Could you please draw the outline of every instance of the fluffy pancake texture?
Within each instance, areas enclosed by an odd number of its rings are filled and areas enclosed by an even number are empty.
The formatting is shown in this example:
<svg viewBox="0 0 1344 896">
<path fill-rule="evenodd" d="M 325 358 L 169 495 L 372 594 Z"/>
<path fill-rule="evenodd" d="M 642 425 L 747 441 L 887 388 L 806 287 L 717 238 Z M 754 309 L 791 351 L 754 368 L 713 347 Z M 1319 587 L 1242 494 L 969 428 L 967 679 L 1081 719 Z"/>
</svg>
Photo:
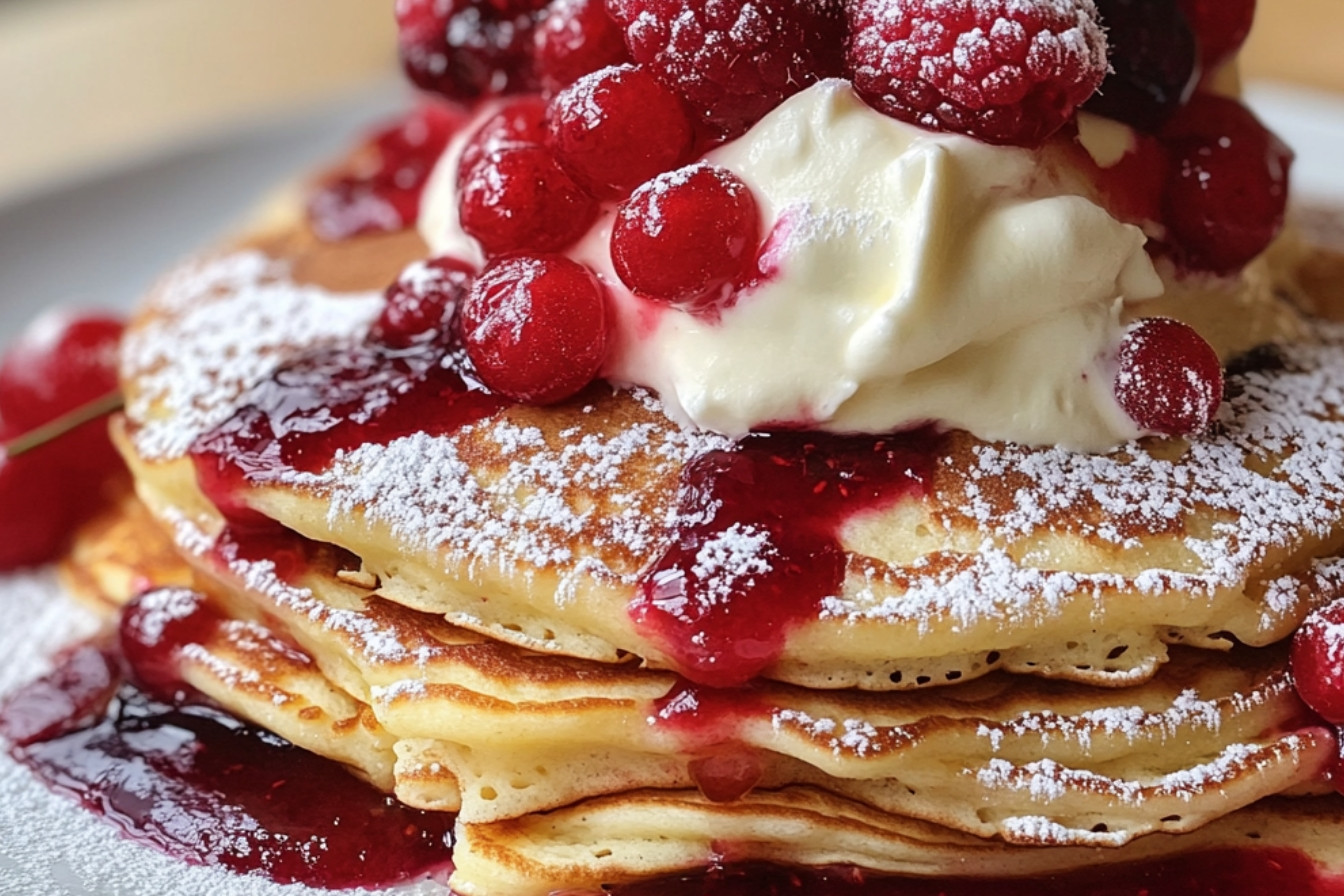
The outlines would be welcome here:
<svg viewBox="0 0 1344 896">
<path fill-rule="evenodd" d="M 792 627 L 759 681 L 725 696 L 681 678 L 676 655 L 629 612 L 644 573 L 685 524 L 684 471 L 707 453 L 739 450 L 724 438 L 672 425 L 648 393 L 599 385 L 559 407 L 502 406 L 445 434 L 414 433 L 355 446 L 311 468 L 261 467 L 227 493 L 228 507 L 199 478 L 190 449 L 249 406 L 259 387 L 315 352 L 360 344 L 381 303 L 379 290 L 425 249 L 409 234 L 325 245 L 285 222 L 264 236 L 192 262 L 167 277 L 139 311 L 126 340 L 123 369 L 128 408 L 116 431 L 141 499 L 91 535 L 74 564 L 93 588 L 124 600 L 133 581 L 188 583 L 208 593 L 225 622 L 180 653 L 184 679 L 228 708 L 348 767 L 413 806 L 459 812 L 454 889 L 470 896 L 526 896 L 702 868 L 731 843 L 734 857 L 925 875 L 1023 875 L 1238 843 L 1280 823 L 1284 838 L 1338 824 L 1332 801 L 1256 804 L 1267 796 L 1316 792 L 1337 747 L 1296 698 L 1280 643 L 1310 610 L 1344 593 L 1344 327 L 1305 320 L 1284 298 L 1296 285 L 1266 264 L 1217 289 L 1251 311 L 1258 334 L 1292 339 L 1234 360 L 1218 426 L 1197 440 L 1139 442 L 1100 456 L 982 442 L 959 432 L 937 436 L 918 487 L 843 520 L 843 584 Z M 715 803 L 713 769 L 717 760 L 750 764 L 749 793 Z M 267 521 L 274 540 L 256 550 L 228 521 Z"/>
</svg>

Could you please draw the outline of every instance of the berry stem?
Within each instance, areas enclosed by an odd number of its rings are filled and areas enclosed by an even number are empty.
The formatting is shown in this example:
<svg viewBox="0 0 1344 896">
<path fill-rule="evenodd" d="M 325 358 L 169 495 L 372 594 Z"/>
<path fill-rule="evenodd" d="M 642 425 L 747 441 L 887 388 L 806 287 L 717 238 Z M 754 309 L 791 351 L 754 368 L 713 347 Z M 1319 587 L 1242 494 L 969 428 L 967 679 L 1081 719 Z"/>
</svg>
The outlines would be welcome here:
<svg viewBox="0 0 1344 896">
<path fill-rule="evenodd" d="M 75 408 L 51 421 L 21 435 L 4 444 L 3 448 L 6 458 L 16 458 L 48 443 L 84 424 L 120 409 L 124 406 L 124 398 L 119 389 L 114 390 Z"/>
</svg>

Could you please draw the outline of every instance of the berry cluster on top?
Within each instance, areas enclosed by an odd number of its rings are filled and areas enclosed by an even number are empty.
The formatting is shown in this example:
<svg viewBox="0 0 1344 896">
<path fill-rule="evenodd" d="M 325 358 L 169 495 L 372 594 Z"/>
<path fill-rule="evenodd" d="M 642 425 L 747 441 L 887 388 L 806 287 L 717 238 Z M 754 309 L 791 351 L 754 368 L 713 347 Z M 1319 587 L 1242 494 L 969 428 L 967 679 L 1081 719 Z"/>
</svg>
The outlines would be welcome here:
<svg viewBox="0 0 1344 896">
<path fill-rule="evenodd" d="M 704 161 L 705 152 L 741 134 L 794 93 L 824 78 L 844 77 L 873 109 L 919 126 L 1005 145 L 1065 147 L 1088 174 L 1111 214 L 1148 232 L 1150 249 L 1192 272 L 1233 273 L 1265 248 L 1282 226 L 1290 153 L 1240 102 L 1213 92 L 1211 80 L 1249 31 L 1255 0 L 542 0 L 396 0 L 401 59 L 407 73 L 430 97 L 411 117 L 371 139 L 354 163 L 318 190 L 309 207 L 317 234 L 334 239 L 413 224 L 432 164 L 470 119 L 456 171 L 457 220 L 487 258 L 482 272 L 454 258 L 433 260 L 389 288 L 387 311 L 372 335 L 393 346 L 430 338 L 461 348 L 488 387 L 525 401 L 561 401 L 601 371 L 615 321 L 601 280 L 567 254 L 606 209 L 613 215 L 609 250 L 616 274 L 632 294 L 712 317 L 761 274 L 762 220 L 752 190 L 731 172 Z M 1217 407 L 1218 367 L 1200 337 L 1162 325 L 1133 335 L 1128 378 L 1116 386 L 1125 408 L 1145 429 L 1176 434 L 1204 427 Z M 1076 141 L 1079 109 L 1127 124 L 1131 145 L 1118 164 L 1100 168 Z M 1200 386 L 1157 407 L 1146 399 L 1155 380 Z M 1188 368 L 1166 370 L 1157 346 L 1187 345 Z"/>
</svg>

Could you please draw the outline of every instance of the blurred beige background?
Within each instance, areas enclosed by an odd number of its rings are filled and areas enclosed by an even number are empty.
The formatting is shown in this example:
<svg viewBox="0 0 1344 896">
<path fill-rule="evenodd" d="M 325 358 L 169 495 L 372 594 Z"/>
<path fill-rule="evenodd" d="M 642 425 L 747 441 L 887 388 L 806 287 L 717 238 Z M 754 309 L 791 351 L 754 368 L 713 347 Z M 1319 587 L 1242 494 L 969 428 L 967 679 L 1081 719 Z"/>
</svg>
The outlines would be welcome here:
<svg viewBox="0 0 1344 896">
<path fill-rule="evenodd" d="M 123 162 L 164 147 L 229 131 L 241 124 L 328 100 L 359 85 L 394 79 L 392 0 L 0 0 L 0 199 L 34 193 L 63 178 Z M 1344 54 L 1337 49 L 1344 36 L 1344 0 L 1260 0 L 1256 33 L 1243 58 L 1247 76 L 1299 83 L 1344 92 Z"/>
</svg>

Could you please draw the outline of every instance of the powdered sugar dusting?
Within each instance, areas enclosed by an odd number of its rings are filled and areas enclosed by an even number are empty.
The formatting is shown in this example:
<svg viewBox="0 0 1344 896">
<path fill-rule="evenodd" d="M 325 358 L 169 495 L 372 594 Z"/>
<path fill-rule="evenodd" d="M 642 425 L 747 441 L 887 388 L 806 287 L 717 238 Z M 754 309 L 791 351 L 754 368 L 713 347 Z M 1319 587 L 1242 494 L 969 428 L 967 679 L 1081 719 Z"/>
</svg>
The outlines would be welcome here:
<svg viewBox="0 0 1344 896">
<path fill-rule="evenodd" d="M 127 414 L 140 425 L 133 435 L 137 451 L 148 460 L 162 460 L 182 456 L 197 437 L 230 417 L 237 397 L 298 354 L 313 347 L 362 336 L 382 306 L 382 296 L 376 293 L 336 294 L 290 281 L 288 266 L 259 252 L 249 251 L 206 259 L 181 267 L 162 282 L 147 307 L 141 324 L 128 331 L 122 349 L 122 376 L 138 386 L 128 397 Z"/>
</svg>

